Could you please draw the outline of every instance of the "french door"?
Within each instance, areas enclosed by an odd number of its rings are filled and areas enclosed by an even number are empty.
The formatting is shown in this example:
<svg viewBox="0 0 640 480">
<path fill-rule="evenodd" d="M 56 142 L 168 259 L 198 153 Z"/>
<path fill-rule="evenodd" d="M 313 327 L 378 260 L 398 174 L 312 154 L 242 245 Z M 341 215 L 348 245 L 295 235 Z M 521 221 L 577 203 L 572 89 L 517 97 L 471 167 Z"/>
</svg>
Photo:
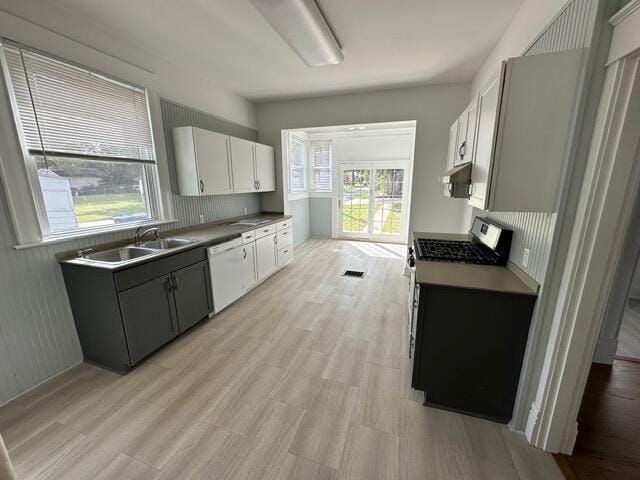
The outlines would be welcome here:
<svg viewBox="0 0 640 480">
<path fill-rule="evenodd" d="M 346 163 L 340 165 L 340 179 L 337 205 L 338 213 L 338 235 L 342 238 L 349 238 L 391 242 L 405 242 L 407 234 L 408 176 L 408 162 L 376 162 L 374 163 Z"/>
</svg>

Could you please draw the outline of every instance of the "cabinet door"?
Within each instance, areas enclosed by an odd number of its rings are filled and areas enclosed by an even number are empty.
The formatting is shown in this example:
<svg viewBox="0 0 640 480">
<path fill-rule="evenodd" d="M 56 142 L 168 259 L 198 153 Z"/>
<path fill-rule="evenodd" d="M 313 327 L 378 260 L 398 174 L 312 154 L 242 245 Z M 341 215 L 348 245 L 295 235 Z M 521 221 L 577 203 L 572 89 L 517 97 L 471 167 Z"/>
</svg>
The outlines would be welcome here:
<svg viewBox="0 0 640 480">
<path fill-rule="evenodd" d="M 174 296 L 171 291 L 171 275 L 166 275 L 119 293 L 119 302 L 128 345 L 131 364 L 133 365 L 178 335 L 176 320 Z"/>
<path fill-rule="evenodd" d="M 480 94 L 478 102 L 478 121 L 472 170 L 472 178 L 471 195 L 468 203 L 473 206 L 480 209 L 485 210 L 488 204 L 489 186 L 491 175 L 495 129 L 496 124 L 500 82 L 498 77 Z"/>
<path fill-rule="evenodd" d="M 233 193 L 233 188 L 231 178 L 230 161 L 228 143 L 229 136 L 197 128 L 194 128 L 195 158 L 196 158 L 199 183 L 198 187 L 201 195 L 211 195 Z"/>
<path fill-rule="evenodd" d="M 463 152 L 464 152 L 463 162 L 468 162 L 473 161 L 475 148 L 475 143 L 477 130 L 478 108 L 478 100 L 477 98 L 466 108 L 467 126 L 465 144 Z"/>
<path fill-rule="evenodd" d="M 258 182 L 258 191 L 275 191 L 275 171 L 274 148 L 268 145 L 256 143 L 255 146 L 255 163 L 256 179 Z"/>
<path fill-rule="evenodd" d="M 208 263 L 207 261 L 203 261 L 176 271 L 172 273 L 172 282 L 179 330 L 182 333 L 209 315 L 213 308 L 212 296 Z"/>
<path fill-rule="evenodd" d="M 256 241 L 256 248 L 257 264 L 258 280 L 261 281 L 272 273 L 277 269 L 277 256 L 276 233 L 260 238 Z"/>
<path fill-rule="evenodd" d="M 458 122 L 458 130 L 456 146 L 454 161 L 454 166 L 460 165 L 466 161 L 464 152 L 466 148 L 466 141 L 468 121 L 468 114 L 466 110 L 459 116 Z"/>
<path fill-rule="evenodd" d="M 243 245 L 243 259 L 244 279 L 245 287 L 247 290 L 253 287 L 257 282 L 257 272 L 256 249 L 256 242 L 251 242 Z"/>
<path fill-rule="evenodd" d="M 255 192 L 257 188 L 254 165 L 254 143 L 246 140 L 233 137 L 230 137 L 232 172 L 233 170 L 233 189 L 235 193 L 244 192 Z"/>
</svg>

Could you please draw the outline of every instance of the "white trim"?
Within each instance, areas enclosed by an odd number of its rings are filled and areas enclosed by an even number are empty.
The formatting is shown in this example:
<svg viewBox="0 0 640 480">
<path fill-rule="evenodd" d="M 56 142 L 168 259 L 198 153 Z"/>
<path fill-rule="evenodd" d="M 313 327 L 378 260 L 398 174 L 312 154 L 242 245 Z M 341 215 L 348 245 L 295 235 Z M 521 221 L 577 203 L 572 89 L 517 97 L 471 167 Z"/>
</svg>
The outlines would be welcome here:
<svg viewBox="0 0 640 480">
<path fill-rule="evenodd" d="M 628 3 L 612 16 L 610 17 L 609 22 L 611 25 L 616 26 L 621 23 L 634 13 L 636 10 L 640 9 L 640 0 L 633 0 Z"/>
<path fill-rule="evenodd" d="M 640 154 L 638 150 L 640 138 L 640 54 L 619 61 L 609 67 L 596 125 L 580 195 L 578 207 L 555 310 L 548 347 L 538 392 L 532 410 L 539 409 L 537 420 L 526 430 L 531 443 L 544 450 L 570 454 L 575 442 L 577 416 L 599 333 L 606 304 L 622 248 L 640 183 Z"/>
<path fill-rule="evenodd" d="M 102 228 L 98 230 L 80 230 L 76 233 L 64 235 L 51 236 L 39 241 L 22 244 L 17 244 L 12 247 L 16 250 L 21 250 L 45 246 L 72 241 L 83 238 L 97 237 L 114 233 L 133 230 L 141 226 L 160 226 L 178 223 L 178 220 L 149 220 L 142 222 L 135 222 L 127 224 L 123 224 L 110 228 Z"/>
</svg>

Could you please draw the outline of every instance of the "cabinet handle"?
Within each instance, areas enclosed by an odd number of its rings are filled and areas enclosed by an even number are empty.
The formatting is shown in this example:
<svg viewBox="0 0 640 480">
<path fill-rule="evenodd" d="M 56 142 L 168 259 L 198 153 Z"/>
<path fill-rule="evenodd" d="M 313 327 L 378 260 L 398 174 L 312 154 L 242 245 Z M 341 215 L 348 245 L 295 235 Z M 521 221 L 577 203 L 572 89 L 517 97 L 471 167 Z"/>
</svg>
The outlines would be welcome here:
<svg viewBox="0 0 640 480">
<path fill-rule="evenodd" d="M 205 185 L 204 187 L 204 183 L 201 179 L 200 182 L 200 190 L 202 194 L 204 191 Z"/>
<path fill-rule="evenodd" d="M 463 142 L 460 147 L 458 152 L 461 159 L 463 159 L 466 153 L 466 141 L 463 141 Z"/>
<path fill-rule="evenodd" d="M 243 258 L 246 259 L 247 255 L 246 249 L 244 247 L 243 249 Z"/>
<path fill-rule="evenodd" d="M 257 191 L 258 187 L 258 183 L 257 180 L 254 180 L 254 187 Z"/>
<path fill-rule="evenodd" d="M 258 179 L 257 184 L 257 189 L 260 189 L 260 182 Z"/>
<path fill-rule="evenodd" d="M 288 250 L 284 250 L 283 253 L 288 253 Z"/>
<path fill-rule="evenodd" d="M 176 290 L 179 288 L 178 278 L 172 275 L 172 279 L 173 289 Z"/>
<path fill-rule="evenodd" d="M 171 292 L 173 289 L 171 278 L 170 276 L 165 283 L 165 287 L 167 291 L 167 292 Z"/>
<path fill-rule="evenodd" d="M 274 236 L 274 242 L 277 246 L 277 236 Z"/>
</svg>

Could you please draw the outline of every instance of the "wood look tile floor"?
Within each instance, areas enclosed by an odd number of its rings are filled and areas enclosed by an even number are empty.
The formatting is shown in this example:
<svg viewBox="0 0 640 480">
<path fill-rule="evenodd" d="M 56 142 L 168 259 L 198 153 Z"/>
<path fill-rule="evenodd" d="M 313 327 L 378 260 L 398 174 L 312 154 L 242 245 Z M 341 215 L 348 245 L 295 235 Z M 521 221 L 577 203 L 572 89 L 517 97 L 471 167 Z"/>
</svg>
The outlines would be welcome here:
<svg viewBox="0 0 640 480">
<path fill-rule="evenodd" d="M 553 480 L 563 478 L 552 457 L 530 446 L 502 425 L 422 406 L 421 395 L 410 388 L 410 366 L 406 348 L 408 279 L 402 275 L 404 246 L 312 239 L 297 247 L 293 262 L 219 315 L 203 322 L 153 355 L 125 377 L 83 363 L 0 408 L 0 429 L 21 479 L 154 479 L 267 479 L 271 480 L 316 479 L 364 480 L 421 479 Z M 364 279 L 341 277 L 346 268 L 365 271 Z"/>
</svg>

